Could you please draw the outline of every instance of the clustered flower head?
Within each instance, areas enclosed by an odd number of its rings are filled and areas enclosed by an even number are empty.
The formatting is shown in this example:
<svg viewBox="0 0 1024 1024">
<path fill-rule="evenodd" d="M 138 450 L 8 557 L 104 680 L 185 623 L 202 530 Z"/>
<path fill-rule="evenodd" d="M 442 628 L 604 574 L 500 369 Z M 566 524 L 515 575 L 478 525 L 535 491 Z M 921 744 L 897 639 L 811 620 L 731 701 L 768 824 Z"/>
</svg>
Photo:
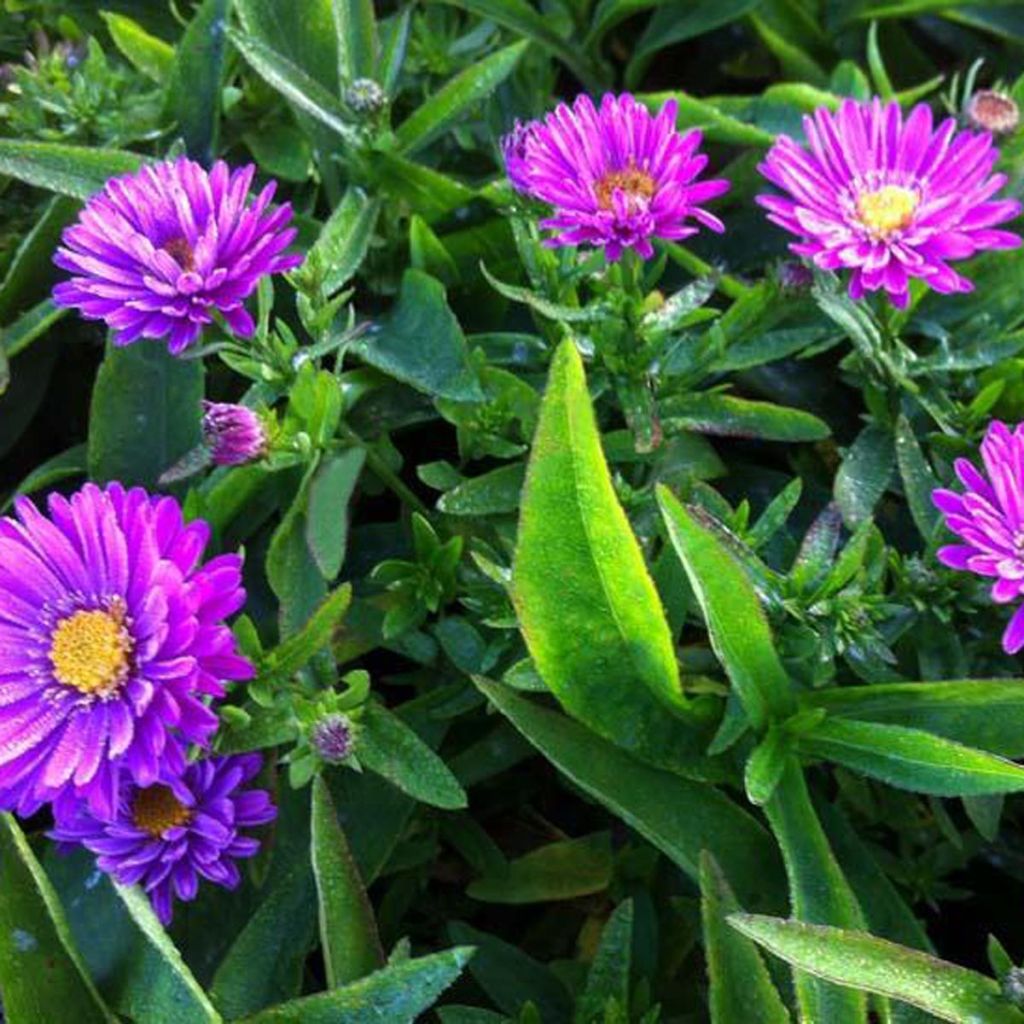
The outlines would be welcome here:
<svg viewBox="0 0 1024 1024">
<path fill-rule="evenodd" d="M 718 232 L 725 230 L 720 220 L 701 205 L 729 190 L 726 180 L 696 181 L 709 159 L 698 151 L 702 136 L 696 129 L 681 135 L 676 129 L 677 103 L 669 99 L 656 116 L 629 94 L 603 96 L 599 107 L 584 93 L 570 107 L 562 103 L 542 120 L 516 126 L 501 142 L 509 182 L 520 192 L 550 205 L 554 214 L 540 223 L 555 233 L 545 243 L 554 246 L 578 245 L 603 246 L 607 259 L 617 261 L 628 248 L 646 259 L 653 255 L 652 238 L 679 240 L 697 232 L 692 220 Z"/>
<path fill-rule="evenodd" d="M 981 445 L 984 473 L 966 459 L 957 459 L 954 470 L 966 490 L 962 495 L 944 488 L 933 491 L 933 502 L 943 514 L 947 527 L 960 538 L 961 543 L 945 546 L 938 550 L 938 559 L 949 567 L 992 579 L 991 598 L 1000 605 L 1012 602 L 1024 595 L 1024 423 L 1012 430 L 1002 422 L 994 421 L 989 427 Z M 1024 607 L 1023 603 L 1015 611 L 1005 631 L 1002 642 L 1006 653 L 1014 654 L 1024 648 Z"/>
<path fill-rule="evenodd" d="M 760 166 L 761 173 L 787 195 L 760 195 L 756 201 L 768 211 L 770 220 L 802 239 L 789 248 L 824 270 L 852 270 L 848 289 L 855 300 L 868 291 L 884 290 L 898 308 L 908 305 L 910 279 L 917 278 L 941 293 L 971 291 L 973 284 L 950 267 L 950 261 L 967 258 L 982 250 L 1011 248 L 1021 245 L 1020 236 L 996 227 L 1018 215 L 1022 206 L 1014 199 L 995 199 L 1007 176 L 991 173 L 998 154 L 990 134 L 958 130 L 952 117 L 934 129 L 931 110 L 924 103 L 915 106 L 905 121 L 897 102 L 884 103 L 876 98 L 867 104 L 845 99 L 835 114 L 823 108 L 803 120 L 807 147 L 784 135 L 777 140 Z"/>
<path fill-rule="evenodd" d="M 224 695 L 224 682 L 251 679 L 254 668 L 240 653 L 226 619 L 244 604 L 240 556 L 229 554 L 202 561 L 211 530 L 202 520 L 185 523 L 178 501 L 114 483 L 102 489 L 90 483 L 69 498 L 51 493 L 44 512 L 26 497 L 15 500 L 15 516 L 0 518 L 0 808 L 28 815 L 50 802 L 59 821 L 80 814 L 108 823 L 120 815 L 125 792 L 149 793 L 155 786 L 176 786 L 175 779 L 206 778 L 186 766 L 187 746 L 206 747 L 219 721 L 209 702 Z"/>
<path fill-rule="evenodd" d="M 148 894 L 159 918 L 165 925 L 171 922 L 174 897 L 186 903 L 196 898 L 200 877 L 231 890 L 237 887 L 241 879 L 235 860 L 254 856 L 259 850 L 259 841 L 241 831 L 271 822 L 277 813 L 266 791 L 244 787 L 261 769 L 262 757 L 251 754 L 210 758 L 190 764 L 180 774 L 168 773 L 145 789 L 126 782 L 120 790 L 114 816 L 98 816 L 82 802 L 59 814 L 50 836 L 63 844 L 80 844 L 98 856 L 97 865 L 123 885 L 141 885 Z"/>
<path fill-rule="evenodd" d="M 176 355 L 193 343 L 218 312 L 234 333 L 247 338 L 254 332 L 254 321 L 243 304 L 263 276 L 292 269 L 301 261 L 301 255 L 285 253 L 295 236 L 289 203 L 270 209 L 276 186 L 272 181 L 250 202 L 254 164 L 232 171 L 220 160 L 208 171 L 185 157 L 141 168 L 138 172 L 111 179 L 102 191 L 88 200 L 75 224 L 66 229 L 53 261 L 74 276 L 56 286 L 53 296 L 58 305 L 76 307 L 85 318 L 105 321 L 114 332 L 114 344 L 127 345 L 143 338 L 166 338 L 169 350 Z"/>
</svg>

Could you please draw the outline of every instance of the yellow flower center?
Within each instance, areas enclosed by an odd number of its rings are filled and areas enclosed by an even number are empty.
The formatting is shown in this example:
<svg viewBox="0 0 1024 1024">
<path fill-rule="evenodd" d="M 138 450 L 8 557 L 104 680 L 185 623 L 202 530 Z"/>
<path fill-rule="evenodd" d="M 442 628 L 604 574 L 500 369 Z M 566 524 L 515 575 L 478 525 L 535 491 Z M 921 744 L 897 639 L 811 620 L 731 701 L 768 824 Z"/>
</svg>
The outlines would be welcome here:
<svg viewBox="0 0 1024 1024">
<path fill-rule="evenodd" d="M 650 200 L 657 190 L 657 183 L 650 174 L 632 166 L 626 169 L 608 172 L 594 183 L 594 193 L 599 207 L 605 210 L 612 210 L 614 206 L 614 195 L 616 190 L 622 191 L 631 206 L 637 200 Z"/>
<path fill-rule="evenodd" d="M 883 239 L 909 225 L 921 199 L 915 190 L 896 185 L 886 185 L 876 190 L 864 192 L 857 197 L 856 207 L 858 219 L 875 239 Z"/>
<path fill-rule="evenodd" d="M 58 623 L 52 635 L 49 654 L 55 678 L 61 683 L 88 695 L 108 696 L 119 688 L 127 674 L 132 646 L 131 639 L 125 627 L 125 610 L 123 602 L 116 600 L 109 608 L 75 612 Z"/>
<path fill-rule="evenodd" d="M 138 791 L 132 803 L 132 818 L 135 825 L 155 837 L 160 837 L 169 829 L 187 824 L 191 817 L 191 811 L 181 803 L 168 786 L 158 784 Z"/>
</svg>

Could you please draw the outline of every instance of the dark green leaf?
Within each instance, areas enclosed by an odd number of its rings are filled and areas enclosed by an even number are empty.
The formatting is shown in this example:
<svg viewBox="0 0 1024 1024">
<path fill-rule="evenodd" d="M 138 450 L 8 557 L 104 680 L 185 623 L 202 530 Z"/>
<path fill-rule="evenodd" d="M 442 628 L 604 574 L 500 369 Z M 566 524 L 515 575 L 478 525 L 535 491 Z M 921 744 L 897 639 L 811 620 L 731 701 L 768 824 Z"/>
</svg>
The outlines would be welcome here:
<svg viewBox="0 0 1024 1024">
<path fill-rule="evenodd" d="M 107 150 L 54 143 L 0 139 L 0 173 L 16 178 L 28 184 L 79 199 L 86 199 L 103 188 L 109 178 L 135 171 L 140 167 L 144 159 L 137 154 L 116 150 Z"/>
<path fill-rule="evenodd" d="M 175 60 L 175 50 L 171 45 L 147 32 L 140 24 L 125 15 L 104 10 L 101 15 L 116 46 L 136 69 L 159 84 L 165 84 L 170 77 Z"/>
<path fill-rule="evenodd" d="M 307 264 L 318 261 L 323 272 L 326 292 L 333 293 L 344 287 L 358 271 L 366 255 L 378 218 L 381 206 L 379 199 L 369 197 L 361 190 L 352 186 L 347 191 L 323 227 L 317 240 L 307 256 Z"/>
<path fill-rule="evenodd" d="M 329 645 L 351 603 L 352 591 L 351 585 L 347 583 L 340 586 L 325 598 L 302 626 L 290 635 L 268 655 L 265 673 L 287 679 L 309 662 L 317 653 Z"/>
<path fill-rule="evenodd" d="M 373 0 L 332 0 L 338 52 L 338 71 L 344 83 L 359 78 L 371 78 L 375 75 L 378 53 L 380 48 Z"/>
<path fill-rule="evenodd" d="M 659 412 L 666 433 L 685 430 L 718 436 L 753 438 L 789 442 L 815 441 L 830 437 L 830 429 L 824 421 L 805 411 L 787 408 L 769 403 L 749 400 L 718 393 L 693 393 L 668 398 L 659 403 Z"/>
<path fill-rule="evenodd" d="M 585 986 L 577 1001 L 574 1019 L 580 1024 L 588 1024 L 592 1021 L 600 1020 L 610 1000 L 625 1010 L 629 1007 L 634 920 L 633 901 L 627 899 L 618 905 L 605 924 L 597 950 L 588 972 Z"/>
<path fill-rule="evenodd" d="M 311 554 L 326 581 L 330 581 L 337 577 L 345 558 L 349 528 L 349 513 L 348 506 L 357 483 L 365 460 L 365 451 L 360 448 L 351 448 L 326 459 L 311 482 L 306 520 L 307 542 Z"/>
<path fill-rule="evenodd" d="M 463 481 L 438 499 L 438 510 L 453 516 L 479 516 L 512 513 L 520 507 L 522 489 L 525 477 L 525 464 L 514 463 Z"/>
<path fill-rule="evenodd" d="M 730 923 L 743 933 L 800 969 L 837 983 L 852 986 L 911 1003 L 944 1020 L 960 1024 L 1022 1024 L 1024 1015 L 1002 999 L 998 984 L 990 978 L 915 950 L 911 950 L 861 932 L 744 914 L 730 916 Z"/>
<path fill-rule="evenodd" d="M 89 426 L 88 459 L 90 477 L 97 481 L 119 480 L 126 485 L 139 484 L 152 487 L 163 472 L 201 443 L 201 403 L 203 396 L 203 365 L 201 360 L 183 360 L 170 355 L 161 340 L 144 340 L 126 347 L 118 347 L 109 343 L 93 389 Z"/>
<path fill-rule="evenodd" d="M 909 508 L 918 530 L 926 540 L 932 536 L 941 516 L 931 499 L 932 492 L 938 487 L 939 483 L 926 460 L 912 428 L 904 416 L 897 423 L 895 441 L 896 458 Z"/>
<path fill-rule="evenodd" d="M 871 424 L 863 429 L 845 455 L 835 478 L 834 495 L 847 526 L 855 528 L 870 517 L 889 484 L 896 459 L 894 439 L 891 432 L 876 424 Z"/>
</svg>

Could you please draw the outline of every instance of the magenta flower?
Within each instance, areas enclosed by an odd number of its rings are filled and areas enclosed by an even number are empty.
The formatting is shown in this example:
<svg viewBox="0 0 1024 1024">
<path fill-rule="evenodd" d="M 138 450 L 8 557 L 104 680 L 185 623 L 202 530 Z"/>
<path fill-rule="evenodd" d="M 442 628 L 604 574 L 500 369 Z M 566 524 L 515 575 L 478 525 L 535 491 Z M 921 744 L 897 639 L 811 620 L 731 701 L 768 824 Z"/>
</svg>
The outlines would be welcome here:
<svg viewBox="0 0 1024 1024">
<path fill-rule="evenodd" d="M 223 681 L 252 678 L 254 668 L 238 652 L 232 632 L 222 621 L 242 606 L 241 557 L 227 554 L 200 564 L 210 531 L 202 520 L 185 524 L 177 501 L 113 483 L 103 490 L 89 483 L 73 496 L 50 495 L 46 515 L 28 498 L 16 499 L 16 518 L 0 518 L 0 807 L 29 815 L 49 800 L 85 798 L 98 815 L 112 814 L 123 773 L 142 786 L 152 785 L 164 771 L 183 770 L 181 747 L 173 738 L 204 745 L 218 722 L 206 699 L 223 695 Z"/>
<path fill-rule="evenodd" d="M 868 291 L 885 290 L 896 306 L 908 305 L 910 278 L 919 278 L 941 293 L 971 291 L 972 283 L 951 268 L 948 261 L 967 258 L 982 250 L 1014 248 L 1022 243 L 1019 236 L 995 227 L 1017 216 L 1022 206 L 1015 200 L 993 198 L 1006 181 L 1006 175 L 990 173 L 998 155 L 990 135 L 956 131 L 956 121 L 949 117 L 934 131 L 931 110 L 924 104 L 916 105 L 904 123 L 898 103 L 884 104 L 877 98 L 867 104 L 845 99 L 835 115 L 823 108 L 803 120 L 809 149 L 783 135 L 777 140 L 758 169 L 788 196 L 760 195 L 756 201 L 769 212 L 769 219 L 803 240 L 788 247 L 824 270 L 852 269 L 848 290 L 855 300 Z"/>
<path fill-rule="evenodd" d="M 99 818 L 83 803 L 59 810 L 50 837 L 63 844 L 82 845 L 97 856 L 98 867 L 123 885 L 140 884 L 147 893 L 158 917 L 166 926 L 172 919 L 174 898 L 187 902 L 195 899 L 201 877 L 231 890 L 241 882 L 236 860 L 257 854 L 260 841 L 240 832 L 272 821 L 277 814 L 267 791 L 243 788 L 260 770 L 263 761 L 259 754 L 209 758 L 187 765 L 182 774 L 164 773 L 157 782 L 143 789 L 125 781 L 120 788 L 113 818 Z"/>
<path fill-rule="evenodd" d="M 268 441 L 262 421 L 256 412 L 242 405 L 223 403 L 204 402 L 202 425 L 204 440 L 209 450 L 213 462 L 218 465 L 229 466 L 241 465 L 261 458 L 266 454 Z"/>
<path fill-rule="evenodd" d="M 540 224 L 556 233 L 544 243 L 550 246 L 586 245 L 603 246 L 607 259 L 617 261 L 624 249 L 631 248 L 645 259 L 653 256 L 652 238 L 678 240 L 696 233 L 698 228 L 687 222 L 690 218 L 718 232 L 725 230 L 721 221 L 699 205 L 728 191 L 727 180 L 695 181 L 709 160 L 697 152 L 702 136 L 696 129 L 681 135 L 676 129 L 677 103 L 669 99 L 655 116 L 629 94 L 605 94 L 598 109 L 587 94 L 578 96 L 571 108 L 563 103 L 543 120 L 517 126 L 501 142 L 509 180 L 518 191 L 553 206 L 554 215 Z"/>
<path fill-rule="evenodd" d="M 218 311 L 233 332 L 248 338 L 255 326 L 243 303 L 264 275 L 289 270 L 301 262 L 301 256 L 284 252 L 296 235 L 287 225 L 292 215 L 288 203 L 267 212 L 276 187 L 272 181 L 249 203 L 249 192 L 255 171 L 253 164 L 230 172 L 226 164 L 218 161 L 210 172 L 185 158 L 142 167 L 138 172 L 113 179 L 86 203 L 76 223 L 66 230 L 53 262 L 76 276 L 53 289 L 57 305 L 76 307 L 85 318 L 104 320 L 114 331 L 114 344 L 127 345 L 141 338 L 167 338 L 170 352 L 178 354 L 194 341 Z"/>
<path fill-rule="evenodd" d="M 936 489 L 932 496 L 934 504 L 944 514 L 946 526 L 964 542 L 939 548 L 938 559 L 947 566 L 994 579 L 990 597 L 999 604 L 1012 602 L 1024 593 L 1024 423 L 1012 430 L 996 420 L 989 427 L 980 447 L 986 474 L 981 473 L 967 459 L 957 459 L 955 471 L 967 491 L 961 495 L 946 489 Z M 1024 647 L 1024 607 L 1023 603 L 1012 616 L 1002 640 L 1006 653 L 1015 654 Z"/>
</svg>

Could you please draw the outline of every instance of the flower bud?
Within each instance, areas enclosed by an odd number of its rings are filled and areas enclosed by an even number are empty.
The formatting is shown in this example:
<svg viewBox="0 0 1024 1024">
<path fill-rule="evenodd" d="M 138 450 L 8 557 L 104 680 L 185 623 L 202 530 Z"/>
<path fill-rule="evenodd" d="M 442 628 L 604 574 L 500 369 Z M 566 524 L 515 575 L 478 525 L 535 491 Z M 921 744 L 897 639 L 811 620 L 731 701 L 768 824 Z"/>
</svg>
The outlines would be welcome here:
<svg viewBox="0 0 1024 1024">
<path fill-rule="evenodd" d="M 266 454 L 268 443 L 266 432 L 260 418 L 253 410 L 238 404 L 204 402 L 204 412 L 202 424 L 204 439 L 214 463 L 223 466 L 240 465 L 260 459 Z"/>
<path fill-rule="evenodd" d="M 968 105 L 967 114 L 971 127 L 998 135 L 1009 134 L 1016 130 L 1019 122 L 1019 109 L 1017 103 L 1007 94 L 991 90 L 982 90 L 972 96 Z"/>
<path fill-rule="evenodd" d="M 318 721 L 313 727 L 310 733 L 310 744 L 322 760 L 328 763 L 337 764 L 346 761 L 353 752 L 354 744 L 354 730 L 351 720 L 344 714 L 337 712 L 328 715 Z"/>
<path fill-rule="evenodd" d="M 377 82 L 369 78 L 357 78 L 345 89 L 344 100 L 347 106 L 357 113 L 365 115 L 374 114 L 382 110 L 387 104 L 387 97 L 384 91 Z"/>
<path fill-rule="evenodd" d="M 805 264 L 796 260 L 785 260 L 777 267 L 777 279 L 780 286 L 787 291 L 805 291 L 812 285 L 814 280 L 813 271 Z"/>
</svg>

